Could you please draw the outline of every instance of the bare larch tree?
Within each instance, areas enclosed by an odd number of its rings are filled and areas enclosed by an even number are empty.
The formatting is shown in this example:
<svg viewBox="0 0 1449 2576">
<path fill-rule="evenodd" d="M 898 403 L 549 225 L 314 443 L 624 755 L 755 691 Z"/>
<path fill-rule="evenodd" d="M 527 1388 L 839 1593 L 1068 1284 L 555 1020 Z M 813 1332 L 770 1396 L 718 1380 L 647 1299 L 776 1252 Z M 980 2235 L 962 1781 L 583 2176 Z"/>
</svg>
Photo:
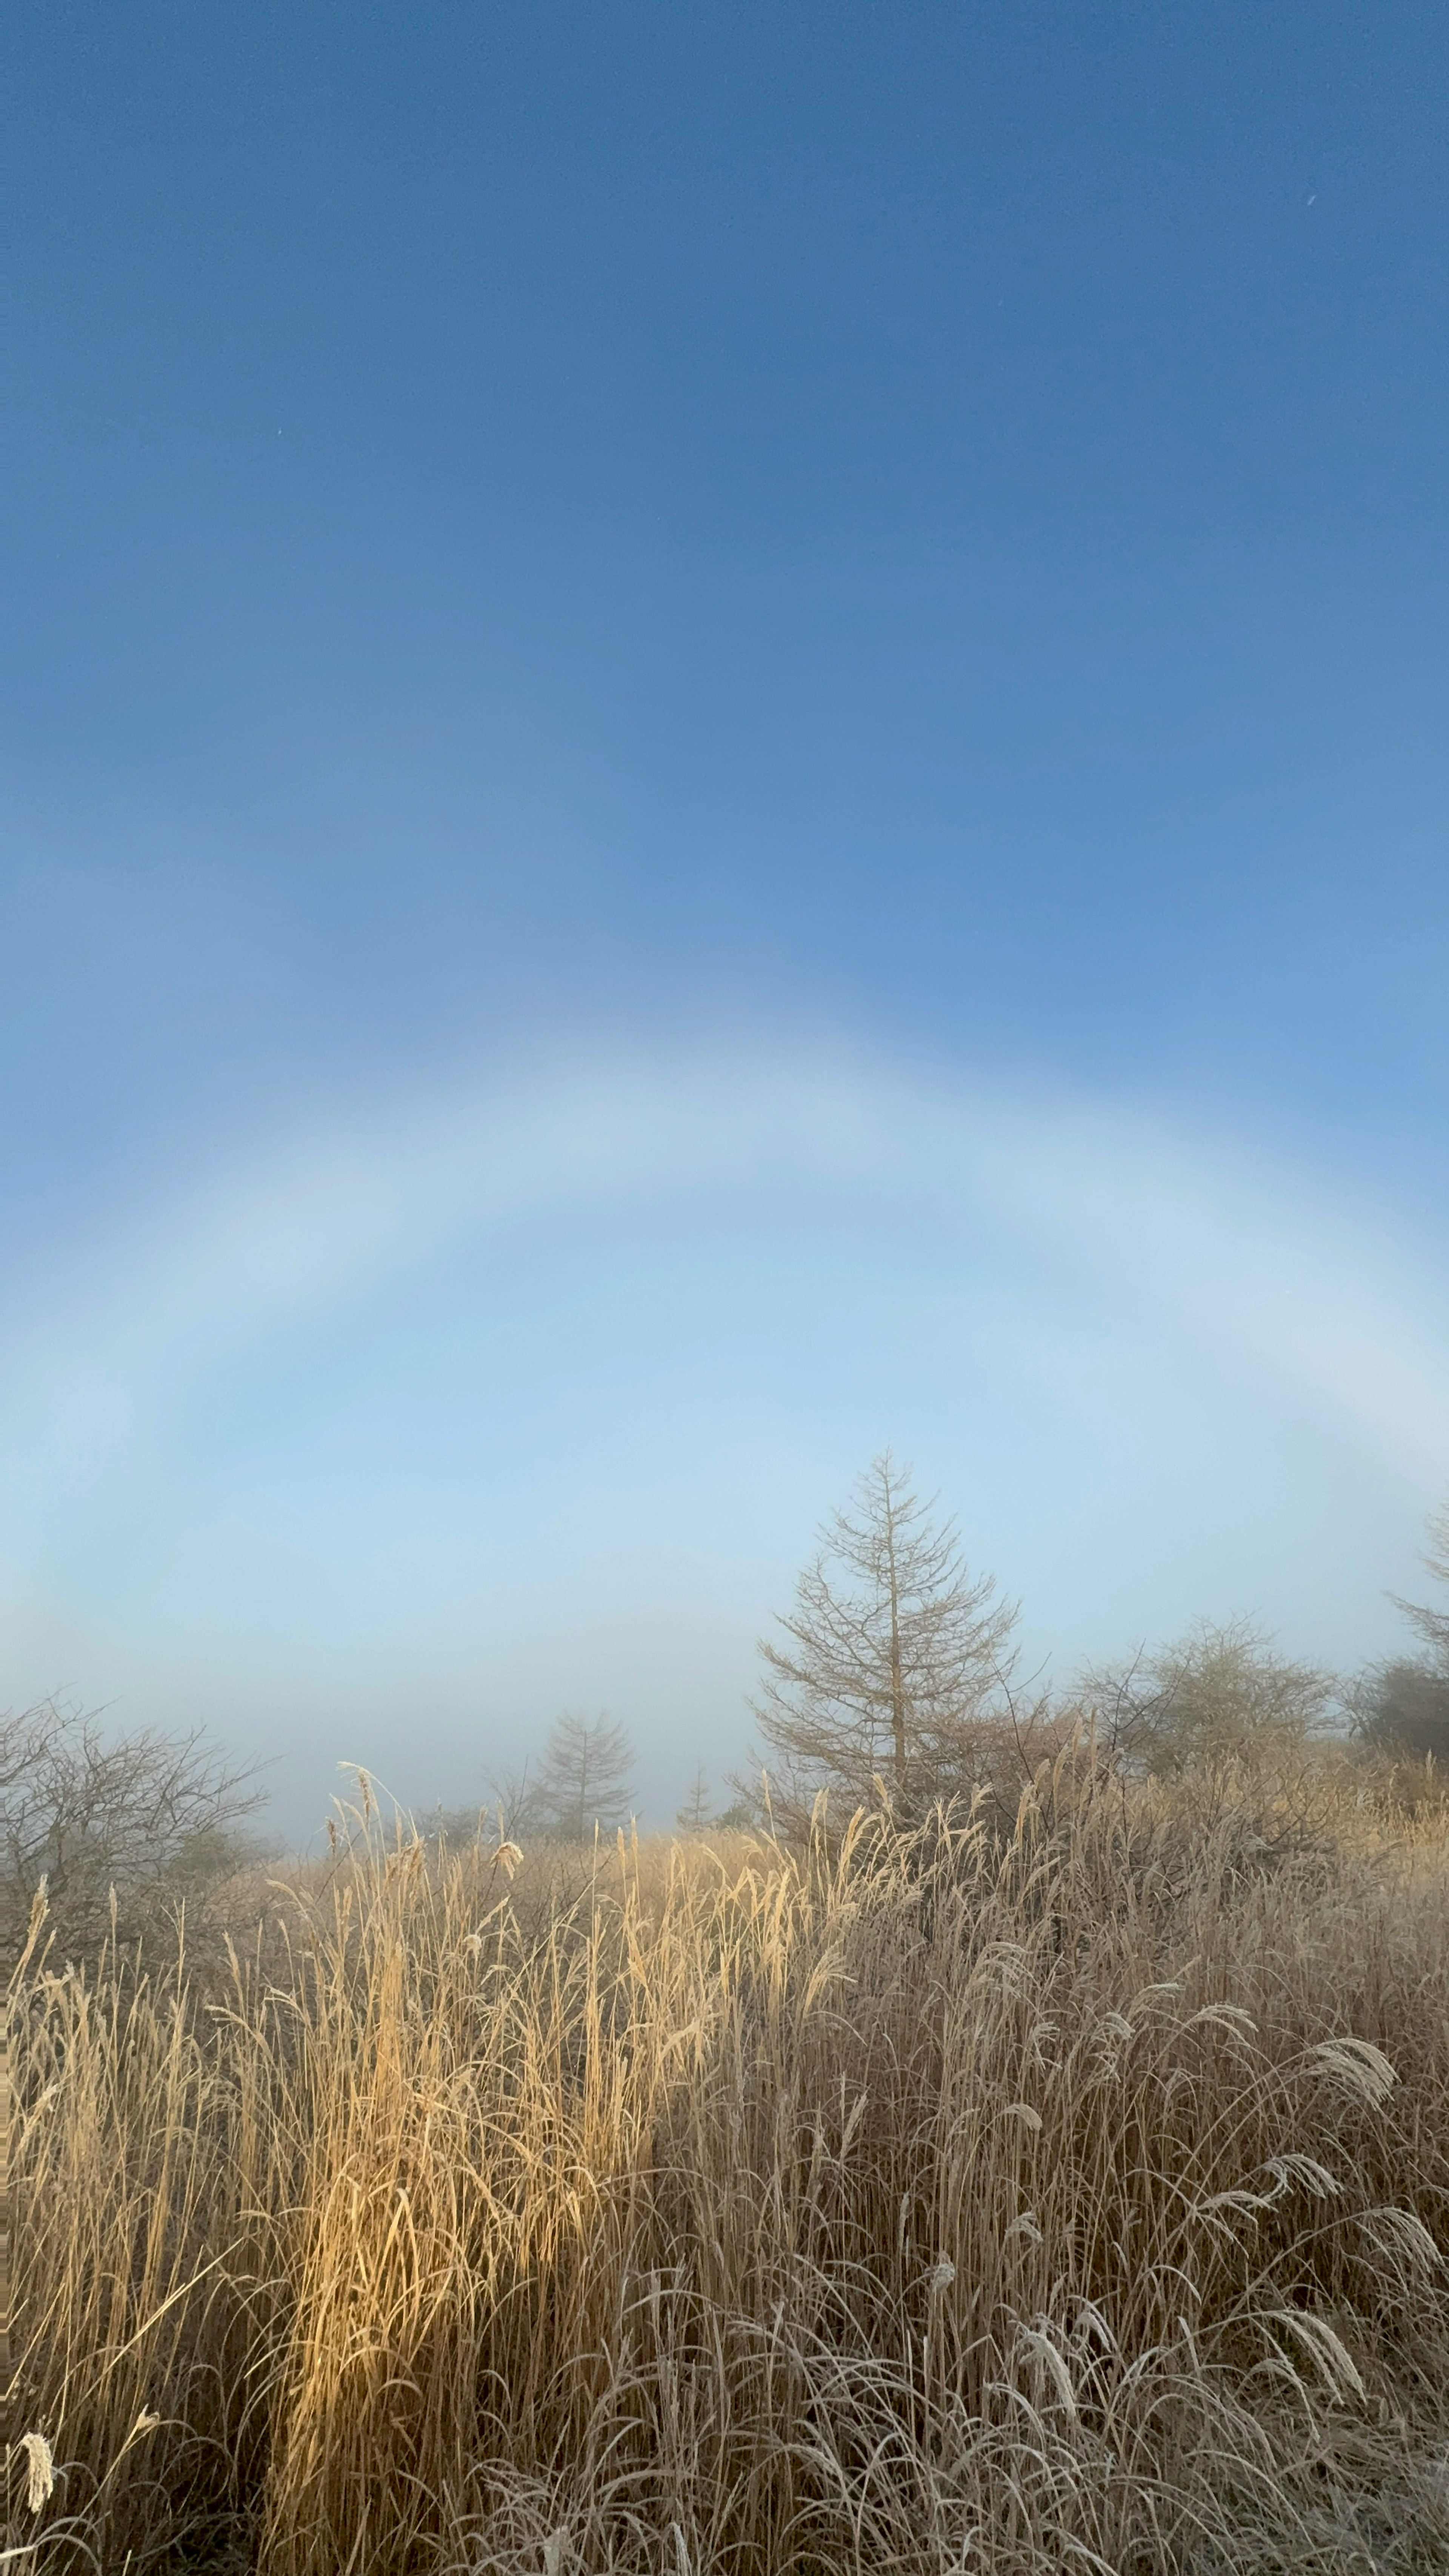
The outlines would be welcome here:
<svg viewBox="0 0 1449 2576">
<path fill-rule="evenodd" d="M 1409 1602 L 1391 1594 L 1393 1600 L 1431 1651 L 1435 1665 L 1449 1673 L 1449 1610 Z M 1429 1543 L 1423 1552 L 1422 1561 L 1425 1567 L 1441 1584 L 1449 1585 L 1449 1500 L 1429 1517 L 1427 1525 Z"/>
<path fill-rule="evenodd" d="M 550 1727 L 530 1796 L 524 1802 L 524 1821 L 534 1831 L 558 1840 L 585 1842 L 597 1825 L 609 1832 L 628 1821 L 635 1758 L 626 1728 L 602 1715 L 595 1720 L 564 1713 Z"/>
<path fill-rule="evenodd" d="M 912 1489 L 909 1472 L 886 1449 L 858 1482 L 853 1513 L 837 1512 L 822 1533 L 822 1551 L 799 1578 L 792 1610 L 777 1621 L 782 1636 L 759 1644 L 765 1674 L 753 1706 L 763 1744 L 771 1803 L 779 1819 L 795 1830 L 806 1821 L 820 1789 L 847 1812 L 885 1793 L 899 1822 L 919 1817 L 937 1800 L 968 1790 L 978 1776 L 982 1737 L 991 1730 L 1011 1668 L 1016 1608 L 997 1599 L 993 1578 L 972 1578 L 962 1561 L 955 1522 L 938 1523 Z"/>
<path fill-rule="evenodd" d="M 1394 1656 L 1375 1665 L 1357 1679 L 1350 1695 L 1355 1731 L 1370 1751 L 1398 1761 L 1423 1762 L 1428 1756 L 1441 1777 L 1449 1778 L 1449 1610 L 1410 1602 L 1395 1594 L 1390 1596 L 1417 1633 L 1428 1653 Z M 1430 1516 L 1422 1563 L 1441 1585 L 1449 1585 L 1449 1502 Z"/>
<path fill-rule="evenodd" d="M 676 1827 L 682 1833 L 689 1835 L 701 1835 L 712 1822 L 708 1772 L 701 1762 L 696 1767 L 692 1788 L 688 1799 L 676 1812 Z"/>
</svg>

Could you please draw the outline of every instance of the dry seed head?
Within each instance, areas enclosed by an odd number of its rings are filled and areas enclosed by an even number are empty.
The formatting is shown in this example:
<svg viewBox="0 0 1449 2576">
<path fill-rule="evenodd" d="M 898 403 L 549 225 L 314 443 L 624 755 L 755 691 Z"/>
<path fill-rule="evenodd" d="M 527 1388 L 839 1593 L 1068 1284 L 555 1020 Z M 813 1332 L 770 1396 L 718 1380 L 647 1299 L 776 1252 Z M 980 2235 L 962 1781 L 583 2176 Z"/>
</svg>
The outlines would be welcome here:
<svg viewBox="0 0 1449 2576">
<path fill-rule="evenodd" d="M 1348 2035 L 1314 2045 L 1307 2053 L 1310 2062 L 1345 2081 L 1371 2108 L 1380 2108 L 1397 2080 L 1395 2068 L 1386 2055 L 1371 2042 Z"/>
<path fill-rule="evenodd" d="M 1256 2024 L 1246 2009 L 1226 2004 L 1215 2004 L 1200 2008 L 1182 2025 L 1185 2031 L 1204 2026 L 1220 2027 L 1232 2036 L 1256 2035 Z"/>
<path fill-rule="evenodd" d="M 26 2458 L 27 2468 L 26 2501 L 31 2514 L 39 2513 L 53 2493 L 55 2484 L 53 2456 L 49 2442 L 41 2433 L 31 2432 L 22 2436 L 20 2447 Z"/>
<path fill-rule="evenodd" d="M 1316 2199 L 1326 2199 L 1340 2194 L 1343 2187 L 1338 2177 L 1317 2160 L 1305 2154 L 1291 2151 L 1268 2160 L 1265 2170 L 1273 2179 L 1274 2189 L 1271 2197 L 1276 2199 L 1296 2185 Z"/>
<path fill-rule="evenodd" d="M 1271 2320 L 1292 2336 L 1316 2365 L 1332 2397 L 1339 2402 L 1351 2395 L 1361 2404 L 1366 2402 L 1366 2391 L 1358 2370 L 1337 2332 L 1326 2319 L 1311 2313 L 1282 2310 Z"/>
<path fill-rule="evenodd" d="M 1044 2366 L 1053 2383 L 1060 2402 L 1072 2422 L 1076 2421 L 1078 2411 L 1075 2391 L 1067 2365 L 1046 2324 L 1021 2329 L 1018 2338 L 1019 2348 L 1026 2356 Z"/>
<path fill-rule="evenodd" d="M 1444 2256 L 1426 2225 L 1415 2213 L 1399 2207 L 1385 2206 L 1366 2211 L 1359 2221 L 1359 2233 L 1374 2253 L 1402 2265 L 1412 2272 L 1429 2277 L 1444 2270 Z"/>
</svg>

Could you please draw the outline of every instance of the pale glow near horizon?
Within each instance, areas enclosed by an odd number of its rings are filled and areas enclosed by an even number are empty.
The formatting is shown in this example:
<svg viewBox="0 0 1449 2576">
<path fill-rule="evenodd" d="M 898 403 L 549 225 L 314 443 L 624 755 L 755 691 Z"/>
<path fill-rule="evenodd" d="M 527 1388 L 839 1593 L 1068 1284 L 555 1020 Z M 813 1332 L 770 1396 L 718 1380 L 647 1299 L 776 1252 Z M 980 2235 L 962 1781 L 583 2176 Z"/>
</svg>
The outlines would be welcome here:
<svg viewBox="0 0 1449 2576">
<path fill-rule="evenodd" d="M 697 1751 L 737 1751 L 752 1644 L 848 1476 L 890 1438 L 960 1513 L 970 1551 L 1022 1594 L 1032 1646 L 1092 1653 L 1199 1611 L 1257 1610 L 1304 1652 L 1377 1651 L 1388 1632 L 1381 1585 L 1410 1582 L 1418 1523 L 1449 1477 L 1449 1301 L 1424 1258 L 1302 1176 L 1107 1103 L 1007 1096 L 825 1050 L 771 1059 L 754 1046 L 497 1072 L 286 1135 L 174 1190 L 31 1301 L 0 1347 L 6 1477 L 2 1600 L 12 1673 L 26 1691 L 62 1685 L 148 1713 L 194 1708 L 242 1738 L 377 1760 L 408 1795 L 468 1793 L 481 1753 L 569 1702 L 608 1702 L 637 1726 L 663 1804 Z"/>
</svg>

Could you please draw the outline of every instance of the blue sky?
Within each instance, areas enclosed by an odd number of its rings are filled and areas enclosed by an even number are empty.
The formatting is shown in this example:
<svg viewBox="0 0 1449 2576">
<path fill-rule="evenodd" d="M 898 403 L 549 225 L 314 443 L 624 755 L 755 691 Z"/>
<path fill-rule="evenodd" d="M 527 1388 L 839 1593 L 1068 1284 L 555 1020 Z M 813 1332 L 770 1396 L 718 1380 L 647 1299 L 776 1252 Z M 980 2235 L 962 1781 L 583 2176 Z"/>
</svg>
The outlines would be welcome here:
<svg viewBox="0 0 1449 2576">
<path fill-rule="evenodd" d="M 289 1817 L 321 1805 L 334 1756 L 373 1760 L 405 1795 L 467 1794 L 491 1755 L 565 1705 L 608 1705 L 636 1728 L 656 1805 L 743 1739 L 752 1642 L 854 1468 L 890 1438 L 944 1491 L 1056 1669 L 1202 1612 L 1258 1611 L 1298 1650 L 1352 1662 L 1391 1643 L 1424 1511 L 1449 1481 L 1445 1017 L 1449 64 L 1429 8 L 158 8 L 16 12 L 3 75 L 14 260 L 5 395 L 0 1347 L 2 1696 L 60 1686 L 133 1715 L 199 1715 L 270 1752 Z"/>
</svg>

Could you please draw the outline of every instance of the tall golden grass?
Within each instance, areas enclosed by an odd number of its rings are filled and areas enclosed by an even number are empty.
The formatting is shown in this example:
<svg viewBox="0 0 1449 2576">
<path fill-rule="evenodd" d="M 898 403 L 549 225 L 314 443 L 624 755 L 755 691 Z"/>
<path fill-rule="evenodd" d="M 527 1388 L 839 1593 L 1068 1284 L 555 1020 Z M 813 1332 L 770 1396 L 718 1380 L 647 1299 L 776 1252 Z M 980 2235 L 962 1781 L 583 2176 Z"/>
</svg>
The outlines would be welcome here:
<svg viewBox="0 0 1449 2576">
<path fill-rule="evenodd" d="M 17 2570 L 254 2564 L 271 2576 L 382 2576 L 382 2571 L 782 2571 L 1443 2569 L 1449 2555 L 1449 1838 L 1436 1812 L 1397 1824 L 1345 1787 L 1311 1833 L 1276 1839 L 1261 1798 L 1107 1781 L 1070 1752 L 1034 1783 L 1010 1832 L 979 1811 L 907 1837 L 867 1822 L 795 1856 L 765 1844 L 631 1844 L 587 1861 L 438 1850 L 369 1824 L 329 1872 L 270 1893 L 268 1916 L 219 1991 L 191 1980 L 185 1954 L 66 1968 L 31 1952 L 10 1989 L 14 2269 L 6 2547 Z"/>
</svg>

